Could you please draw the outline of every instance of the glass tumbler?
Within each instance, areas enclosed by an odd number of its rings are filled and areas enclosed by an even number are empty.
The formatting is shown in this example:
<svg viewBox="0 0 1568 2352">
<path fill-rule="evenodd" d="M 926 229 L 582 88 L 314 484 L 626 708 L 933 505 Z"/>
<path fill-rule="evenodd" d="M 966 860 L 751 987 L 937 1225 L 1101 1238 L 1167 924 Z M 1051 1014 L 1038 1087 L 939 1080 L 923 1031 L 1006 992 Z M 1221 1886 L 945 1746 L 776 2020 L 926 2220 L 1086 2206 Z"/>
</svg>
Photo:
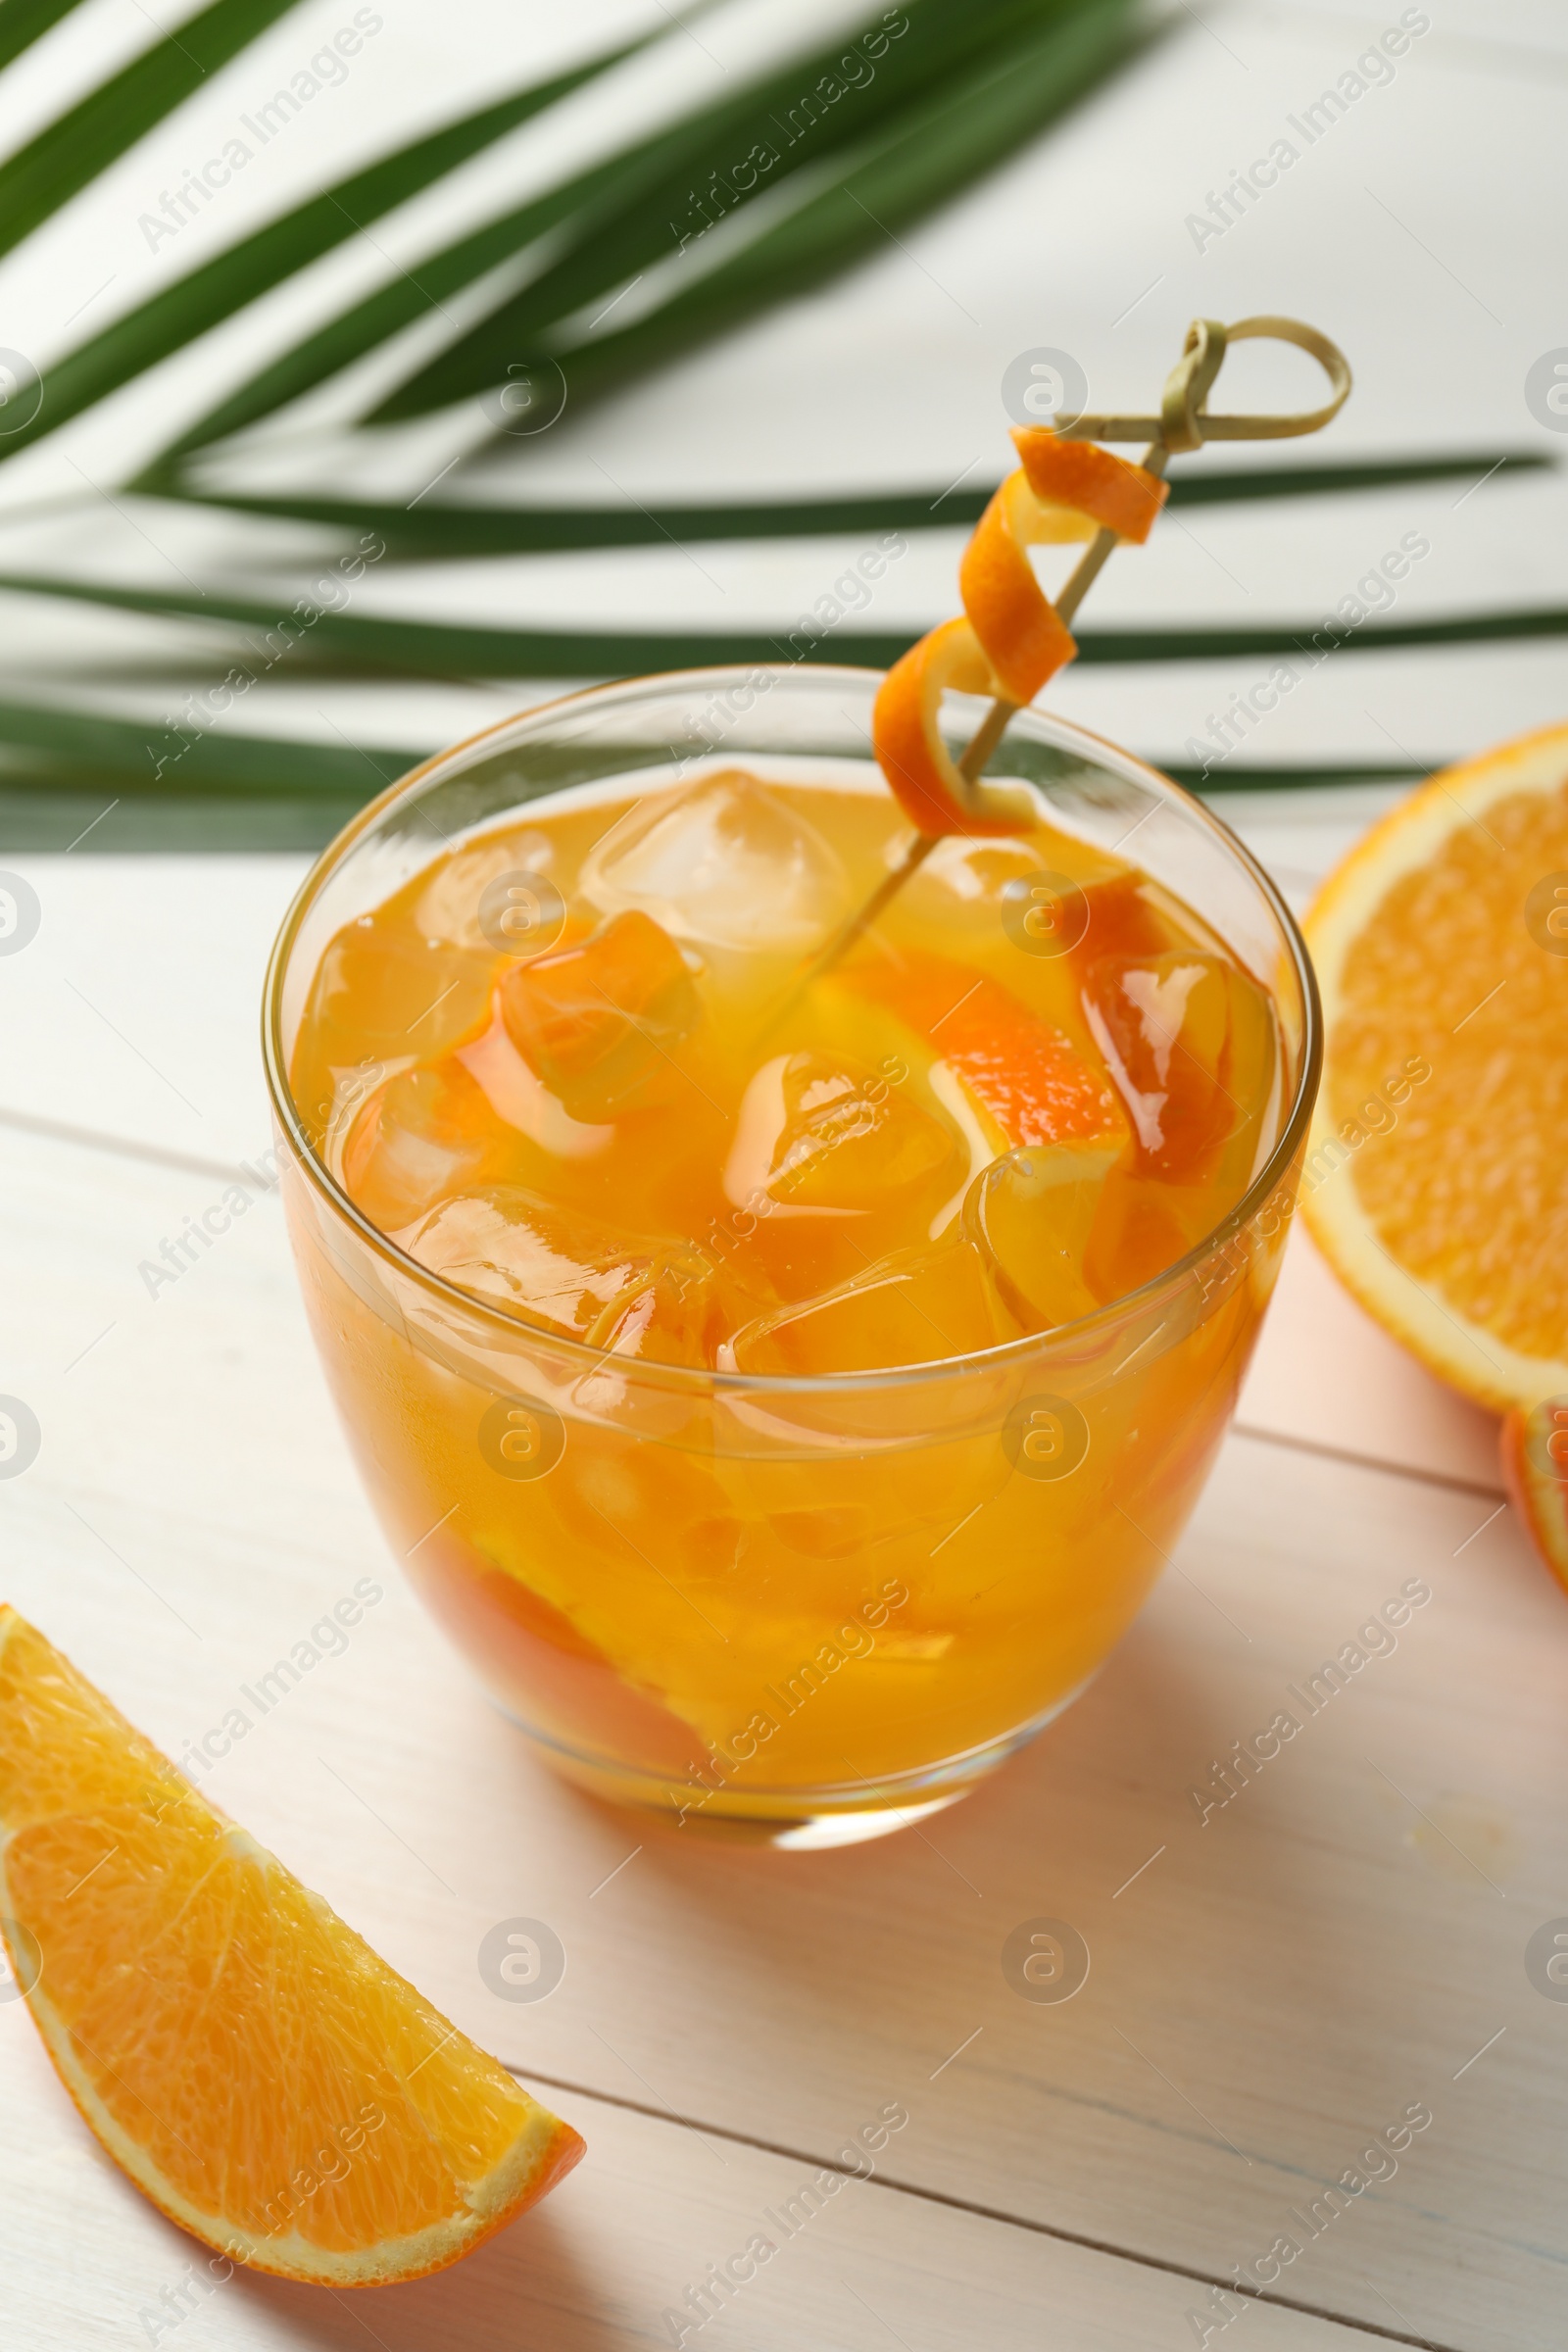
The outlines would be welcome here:
<svg viewBox="0 0 1568 2352">
<path fill-rule="evenodd" d="M 525 712 L 428 761 L 367 808 L 317 861 L 282 925 L 266 982 L 264 1043 L 289 1229 L 314 1334 L 361 1474 L 396 1557 L 482 1683 L 558 1771 L 609 1800 L 650 1809 L 683 1830 L 805 1847 L 873 1837 L 955 1801 L 1081 1692 L 1129 1624 L 1189 1516 L 1224 1430 L 1279 1267 L 1320 1064 L 1319 1017 L 1310 965 L 1288 908 L 1243 845 L 1198 802 L 1137 759 L 1044 710 L 1019 711 L 987 772 L 1031 785 L 1047 821 L 1094 846 L 1125 851 L 1207 923 L 1274 1004 L 1281 1073 L 1260 1164 L 1245 1196 L 1195 1250 L 1139 1289 L 1076 1322 L 967 1356 L 872 1373 L 763 1378 L 620 1358 L 535 1327 L 428 1272 L 365 1218 L 330 1174 L 287 1075 L 314 976 L 330 940 L 444 852 L 575 796 L 633 797 L 716 765 L 883 790 L 868 748 L 874 672 L 800 665 L 689 671 L 593 689 Z M 956 748 L 984 709 L 954 696 L 943 713 Z"/>
</svg>

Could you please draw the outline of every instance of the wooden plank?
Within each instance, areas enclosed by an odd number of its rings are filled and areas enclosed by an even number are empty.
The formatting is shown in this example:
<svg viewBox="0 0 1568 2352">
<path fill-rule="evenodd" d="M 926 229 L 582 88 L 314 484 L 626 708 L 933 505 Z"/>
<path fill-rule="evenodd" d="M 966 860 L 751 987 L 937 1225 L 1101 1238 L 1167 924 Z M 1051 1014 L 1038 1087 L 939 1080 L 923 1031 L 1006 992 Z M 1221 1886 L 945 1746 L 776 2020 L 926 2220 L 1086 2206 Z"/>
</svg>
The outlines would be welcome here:
<svg viewBox="0 0 1568 2352">
<path fill-rule="evenodd" d="M 0 1013 L 8 1043 L 0 1107 L 217 1162 L 232 1162 L 266 1149 L 270 1128 L 258 1043 L 261 987 L 271 941 L 310 859 L 301 856 L 94 858 L 90 840 L 70 857 L 8 856 L 5 865 L 31 885 L 40 901 L 40 928 L 24 950 L 0 958 Z"/>
<path fill-rule="evenodd" d="M 882 2187 L 879 2173 L 900 2142 L 872 2110 L 846 2109 L 844 2132 L 883 2133 L 885 2152 L 858 2158 L 861 2176 L 695 2132 L 582 2096 L 563 2102 L 589 2141 L 582 2166 L 545 2204 L 454 2271 L 404 2286 L 336 2294 L 243 2273 L 211 2275 L 203 2248 L 170 2225 L 115 2171 L 73 2112 L 19 2005 L 0 2009 L 0 2092 L 9 2126 L 0 2157 L 0 2280 L 8 2352 L 46 2352 L 90 2341 L 198 2344 L 232 2352 L 380 2345 L 388 2352 L 509 2352 L 546 2342 L 557 2352 L 612 2352 L 700 2340 L 705 2307 L 716 2341 L 785 2352 L 809 2344 L 871 2352 L 891 2344 L 956 2352 L 981 2341 L 1003 2352 L 1070 2343 L 1076 2352 L 1138 2352 L 1196 2340 L 1187 2313 L 1213 2309 L 1209 2285 Z M 1232 2299 L 1250 2343 L 1268 2352 L 1371 2352 L 1373 2338 L 1322 2319 Z M 730 2263 L 740 2278 L 728 2300 L 710 2286 L 711 2271 Z"/>
<path fill-rule="evenodd" d="M 1306 2239 L 1283 2284 L 1304 2303 L 1454 2345 L 1551 2345 L 1568 2236 L 1552 2184 L 1564 2162 L 1562 2013 L 1525 1979 L 1527 1936 L 1559 1911 L 1568 1851 L 1560 1810 L 1568 1640 L 1560 1595 L 1482 1496 L 1237 1438 L 1170 1575 L 1093 1690 L 1004 1776 L 931 1828 L 846 1855 L 758 1855 L 608 1812 L 556 1784 L 473 1689 L 388 1567 L 351 1479 L 305 1336 L 273 1201 L 260 1202 L 172 1289 L 138 1297 L 137 1260 L 197 1198 L 187 1174 L 15 1135 L 4 1144 L 8 1325 L 0 1384 L 34 1400 L 46 1437 L 35 1468 L 0 1489 L 7 1590 L 173 1752 L 208 1727 L 363 1574 L 385 1587 L 344 1655 L 328 1658 L 209 1774 L 213 1791 L 464 2024 L 516 2066 L 821 2157 L 884 2096 L 909 2106 L 896 2176 L 913 2185 L 1214 2277 L 1255 2260 L 1415 2101 L 1435 2116 L 1390 2177 Z M 477 1974 L 480 1937 L 506 1917 L 545 1918 L 568 1950 L 565 1982 L 537 2007 L 500 2004 Z M 1061 2007 L 1021 2000 L 1002 1971 L 1006 1936 L 1041 1916 L 1073 1922 L 1092 1950 L 1090 1982 Z M 1413 1577 L 1435 1595 L 1315 1716 L 1289 1694 Z M 1302 1728 L 1239 1796 L 1201 1821 L 1189 1790 L 1284 1706 Z"/>
</svg>

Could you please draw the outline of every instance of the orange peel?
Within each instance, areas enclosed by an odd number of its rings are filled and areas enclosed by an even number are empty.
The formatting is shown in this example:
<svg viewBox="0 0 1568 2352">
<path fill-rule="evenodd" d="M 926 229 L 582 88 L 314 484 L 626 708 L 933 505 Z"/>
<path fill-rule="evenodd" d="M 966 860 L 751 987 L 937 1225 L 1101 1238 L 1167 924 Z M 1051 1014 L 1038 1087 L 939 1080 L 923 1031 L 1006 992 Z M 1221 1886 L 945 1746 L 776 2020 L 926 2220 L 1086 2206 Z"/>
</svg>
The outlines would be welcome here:
<svg viewBox="0 0 1568 2352">
<path fill-rule="evenodd" d="M 989 502 L 960 564 L 959 584 L 965 614 L 931 631 L 893 666 L 878 696 L 873 716 L 873 750 L 900 806 L 923 834 L 1015 834 L 1033 822 L 1033 808 L 1019 789 L 972 782 L 951 756 L 940 731 L 941 701 L 947 691 L 987 694 L 1009 706 L 1027 705 L 1077 651 L 1071 631 L 1037 580 L 1026 551 L 1032 544 L 1091 542 L 1103 530 L 1142 545 L 1168 492 L 1156 475 L 1092 444 L 1069 442 L 1045 427 L 1019 429 L 1012 435 L 1022 461 Z"/>
<path fill-rule="evenodd" d="M 1331 339 L 1301 321 L 1267 314 L 1225 325 L 1209 319 L 1193 320 L 1155 415 L 1081 414 L 1061 432 L 1043 426 L 1013 430 L 1021 464 L 990 500 L 960 564 L 963 618 L 941 624 L 909 650 L 887 674 L 873 712 L 873 750 L 890 788 L 927 846 L 942 834 L 992 835 L 1027 831 L 1036 814 L 1023 788 L 980 782 L 977 773 L 1013 710 L 1029 703 L 1077 651 L 1069 624 L 1090 582 L 1118 541 L 1144 545 L 1169 492 L 1161 476 L 1169 455 L 1199 450 L 1207 439 L 1276 439 L 1317 432 L 1334 418 L 1352 388 L 1349 366 Z M 1331 396 L 1312 411 L 1210 415 L 1206 401 L 1230 344 L 1250 339 L 1282 342 L 1309 354 L 1328 377 Z M 954 760 L 941 735 L 941 701 L 947 691 L 992 694 L 995 710 L 959 762 Z M 1055 605 L 1038 585 L 1026 550 L 1035 543 L 1092 542 Z M 885 901 L 888 885 L 845 930 L 828 960 L 858 936 Z M 1098 445 L 1103 441 L 1148 441 L 1143 464 L 1132 464 Z M 911 872 L 925 852 L 917 842 L 904 869 Z"/>
</svg>

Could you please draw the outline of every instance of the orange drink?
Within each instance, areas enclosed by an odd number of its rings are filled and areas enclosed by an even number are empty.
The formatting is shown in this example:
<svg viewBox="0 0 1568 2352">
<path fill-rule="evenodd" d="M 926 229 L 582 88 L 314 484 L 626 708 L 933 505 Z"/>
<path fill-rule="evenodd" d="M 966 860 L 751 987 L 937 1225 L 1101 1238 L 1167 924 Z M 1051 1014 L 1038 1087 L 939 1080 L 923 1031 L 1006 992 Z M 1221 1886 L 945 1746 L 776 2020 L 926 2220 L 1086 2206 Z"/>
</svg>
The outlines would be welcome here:
<svg viewBox="0 0 1568 2352">
<path fill-rule="evenodd" d="M 531 713 L 435 761 L 377 802 L 320 860 L 283 930 L 269 986 L 267 1046 L 295 1248 L 318 1341 L 368 1489 L 411 1578 L 504 1706 L 563 1771 L 611 1797 L 797 1844 L 869 1836 L 956 1797 L 1080 1690 L 1130 1620 L 1188 1513 L 1224 1426 L 1276 1268 L 1318 1055 L 1310 978 L 1290 917 L 1236 841 L 1170 783 L 1080 731 L 1025 710 L 994 762 L 1029 817 L 1005 837 L 945 837 L 864 933 L 834 947 L 911 838 L 866 749 L 874 677 L 817 668 L 702 673 L 597 690 Z"/>
</svg>

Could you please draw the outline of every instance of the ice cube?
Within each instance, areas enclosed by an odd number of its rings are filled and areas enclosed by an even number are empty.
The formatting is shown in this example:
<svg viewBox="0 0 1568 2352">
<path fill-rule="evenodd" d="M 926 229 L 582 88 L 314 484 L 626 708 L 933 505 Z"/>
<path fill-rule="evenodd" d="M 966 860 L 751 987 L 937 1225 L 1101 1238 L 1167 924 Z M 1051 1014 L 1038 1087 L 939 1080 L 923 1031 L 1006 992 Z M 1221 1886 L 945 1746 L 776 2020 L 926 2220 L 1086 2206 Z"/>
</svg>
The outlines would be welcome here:
<svg viewBox="0 0 1568 2352">
<path fill-rule="evenodd" d="M 1093 1311 L 1101 1302 L 1086 1281 L 1084 1263 L 1109 1162 L 1103 1154 L 1062 1146 L 1014 1150 L 996 1161 L 976 1178 L 964 1200 L 964 1232 L 986 1256 L 1004 1299 L 1026 1329 L 1054 1328 Z"/>
<path fill-rule="evenodd" d="M 389 1232 L 402 1228 L 448 1194 L 504 1175 L 509 1154 L 507 1130 L 494 1116 L 484 1093 L 461 1061 L 452 1056 L 432 1064 L 416 1064 L 398 1073 L 371 1094 L 349 1128 L 336 1158 L 340 1178 L 353 1200 L 372 1222 Z"/>
<path fill-rule="evenodd" d="M 927 1238 L 933 1207 L 949 1193 L 967 1159 L 956 1128 L 853 1057 L 836 1052 L 810 1051 L 776 1054 L 754 1073 L 743 1095 L 721 1179 L 742 1259 L 764 1268 L 768 1283 L 788 1299 L 812 1297 L 854 1276 L 890 1248 Z"/>
<path fill-rule="evenodd" d="M 394 1237 L 418 1262 L 466 1290 L 557 1333 L 617 1356 L 699 1365 L 712 1363 L 732 1321 L 756 1310 L 757 1298 L 735 1300 L 733 1280 L 723 1265 L 695 1244 L 679 1239 L 630 1233 L 514 1186 L 492 1184 L 446 1200 Z"/>
<path fill-rule="evenodd" d="M 755 1074 L 743 1099 L 734 1146 L 725 1169 L 725 1191 L 737 1205 L 748 1205 L 760 1192 L 784 1211 L 839 1210 L 899 1215 L 912 1200 L 939 1200 L 959 1162 L 960 1145 L 955 1132 L 892 1085 L 889 1079 L 846 1054 L 806 1051 L 774 1057 Z"/>
<path fill-rule="evenodd" d="M 434 953 L 406 934 L 368 920 L 349 925 L 329 943 L 315 975 L 290 1074 L 291 1090 L 308 1128 L 319 1139 L 340 1131 L 345 1103 L 353 1107 L 395 1070 L 415 1061 L 435 1059 L 484 1020 L 498 959 L 494 953 L 451 949 Z"/>
<path fill-rule="evenodd" d="M 607 913 L 641 908 L 675 938 L 709 949 L 801 956 L 821 946 L 851 908 L 849 878 L 833 847 L 796 808 L 745 770 L 731 768 L 643 801 L 608 833 L 583 863 L 579 885 L 584 896 Z"/>
<path fill-rule="evenodd" d="M 869 1371 L 976 1353 L 1018 1336 L 1021 1326 L 1000 1297 L 984 1255 L 968 1239 L 954 1235 L 931 1247 L 894 1251 L 843 1285 L 739 1329 L 721 1360 L 744 1373 L 798 1376 Z"/>
<path fill-rule="evenodd" d="M 503 978 L 498 993 L 504 1023 L 519 1054 L 574 1120 L 591 1124 L 669 1101 L 681 1091 L 683 1072 L 675 1052 L 698 1028 L 703 1012 L 693 978 L 671 937 L 644 912 L 633 910 L 612 916 L 587 940 L 515 965 Z"/>
<path fill-rule="evenodd" d="M 439 866 L 417 901 L 414 915 L 415 930 L 430 945 L 445 945 L 475 951 L 494 949 L 498 944 L 494 919 L 481 920 L 486 890 L 505 876 L 515 874 L 549 875 L 555 862 L 555 848 L 548 835 L 534 827 L 488 836 L 463 848 Z M 545 949 L 556 943 L 546 936 L 527 940 L 525 931 L 512 942 L 522 952 Z M 543 912 L 549 920 L 555 896 L 553 888 Z"/>
</svg>

